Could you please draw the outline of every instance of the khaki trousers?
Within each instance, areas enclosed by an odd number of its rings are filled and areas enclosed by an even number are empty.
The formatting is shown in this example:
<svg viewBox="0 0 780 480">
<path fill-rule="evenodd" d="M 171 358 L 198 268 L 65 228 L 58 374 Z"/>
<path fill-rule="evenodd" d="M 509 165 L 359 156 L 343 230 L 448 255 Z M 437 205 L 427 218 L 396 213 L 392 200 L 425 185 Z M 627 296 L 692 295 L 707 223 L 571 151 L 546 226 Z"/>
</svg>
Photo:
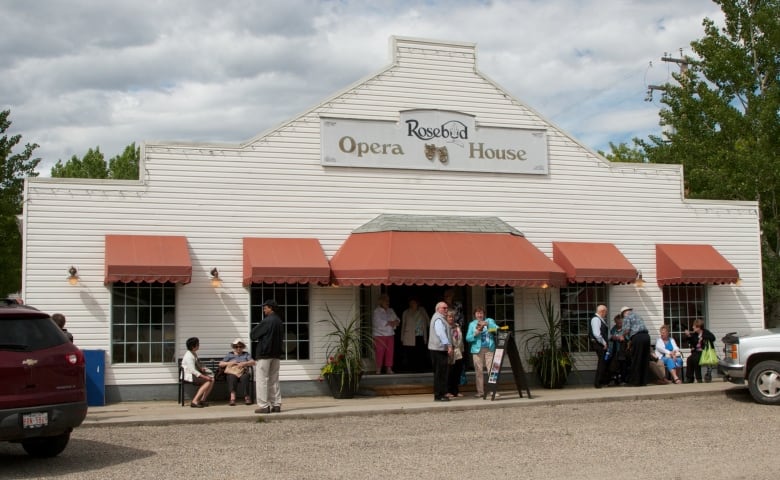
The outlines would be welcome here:
<svg viewBox="0 0 780 480">
<path fill-rule="evenodd" d="M 484 388 L 485 374 L 485 369 L 491 364 L 493 357 L 493 353 L 487 348 L 481 348 L 479 352 L 480 353 L 472 354 L 473 364 L 474 362 L 475 379 L 477 394 L 481 396 L 485 394 Z"/>
</svg>

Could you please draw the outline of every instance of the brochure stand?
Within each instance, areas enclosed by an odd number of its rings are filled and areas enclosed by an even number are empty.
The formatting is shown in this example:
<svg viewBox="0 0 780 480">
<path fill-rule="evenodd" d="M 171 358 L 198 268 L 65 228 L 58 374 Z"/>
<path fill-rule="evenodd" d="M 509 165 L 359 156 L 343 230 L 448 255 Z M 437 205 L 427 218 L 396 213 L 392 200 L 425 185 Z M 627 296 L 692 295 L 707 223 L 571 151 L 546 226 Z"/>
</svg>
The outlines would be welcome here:
<svg viewBox="0 0 780 480">
<path fill-rule="evenodd" d="M 507 330 L 499 330 L 496 334 L 496 349 L 489 369 L 488 380 L 483 399 L 489 394 L 491 395 L 491 401 L 495 400 L 495 396 L 498 388 L 498 383 L 504 358 L 507 355 L 512 370 L 515 384 L 521 399 L 523 396 L 523 388 L 524 386 L 529 399 L 532 398 L 529 387 L 526 381 L 525 374 L 515 341 L 511 332 Z"/>
</svg>

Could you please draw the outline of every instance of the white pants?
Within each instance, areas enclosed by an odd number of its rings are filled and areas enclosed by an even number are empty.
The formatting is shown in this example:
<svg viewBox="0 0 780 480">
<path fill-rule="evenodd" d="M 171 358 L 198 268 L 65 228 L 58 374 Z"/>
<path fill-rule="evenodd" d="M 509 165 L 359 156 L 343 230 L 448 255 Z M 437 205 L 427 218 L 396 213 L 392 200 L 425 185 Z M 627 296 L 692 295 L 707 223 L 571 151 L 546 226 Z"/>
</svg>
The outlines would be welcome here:
<svg viewBox="0 0 780 480">
<path fill-rule="evenodd" d="M 279 382 L 280 359 L 259 359 L 257 362 L 258 375 L 256 381 L 257 405 L 262 408 L 272 406 L 281 406 L 282 399 Z"/>
</svg>

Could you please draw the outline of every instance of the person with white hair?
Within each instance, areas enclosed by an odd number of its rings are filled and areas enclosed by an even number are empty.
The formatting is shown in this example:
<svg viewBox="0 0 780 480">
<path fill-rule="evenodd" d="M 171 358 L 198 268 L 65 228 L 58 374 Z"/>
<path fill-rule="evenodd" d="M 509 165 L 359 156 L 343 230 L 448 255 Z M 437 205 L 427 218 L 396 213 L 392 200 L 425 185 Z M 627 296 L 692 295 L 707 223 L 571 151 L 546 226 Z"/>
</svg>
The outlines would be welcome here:
<svg viewBox="0 0 780 480">
<path fill-rule="evenodd" d="M 429 337 L 428 348 L 430 352 L 433 367 L 434 401 L 449 401 L 449 397 L 447 397 L 447 383 L 449 363 L 449 359 L 454 353 L 453 346 L 449 338 L 446 316 L 448 310 L 448 306 L 446 302 L 442 301 L 436 304 L 435 312 L 431 319 Z"/>
</svg>

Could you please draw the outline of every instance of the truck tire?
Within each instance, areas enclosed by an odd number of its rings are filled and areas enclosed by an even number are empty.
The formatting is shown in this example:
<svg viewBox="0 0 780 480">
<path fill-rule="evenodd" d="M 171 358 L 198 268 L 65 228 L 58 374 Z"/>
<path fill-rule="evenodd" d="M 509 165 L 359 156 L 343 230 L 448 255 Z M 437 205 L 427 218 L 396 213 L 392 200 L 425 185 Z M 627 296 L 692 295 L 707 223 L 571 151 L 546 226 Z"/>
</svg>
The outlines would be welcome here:
<svg viewBox="0 0 780 480">
<path fill-rule="evenodd" d="M 780 361 L 768 360 L 759 363 L 752 368 L 748 380 L 749 391 L 756 402 L 769 405 L 780 405 Z"/>
</svg>

